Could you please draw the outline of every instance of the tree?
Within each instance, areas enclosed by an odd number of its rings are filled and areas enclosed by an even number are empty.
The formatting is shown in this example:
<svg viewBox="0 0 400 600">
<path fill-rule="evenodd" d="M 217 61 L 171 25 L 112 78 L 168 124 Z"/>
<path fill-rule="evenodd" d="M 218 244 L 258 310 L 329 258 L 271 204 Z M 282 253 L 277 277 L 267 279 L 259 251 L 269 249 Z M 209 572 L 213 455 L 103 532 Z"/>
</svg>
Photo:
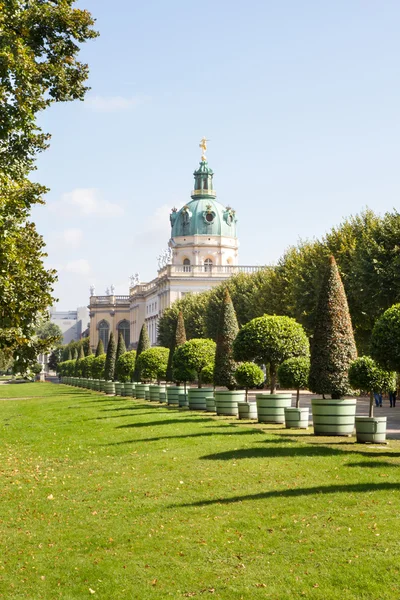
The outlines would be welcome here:
<svg viewBox="0 0 400 600">
<path fill-rule="evenodd" d="M 234 375 L 237 383 L 239 386 L 245 388 L 246 394 L 246 403 L 248 396 L 248 389 L 254 388 L 263 383 L 265 378 L 264 373 L 259 366 L 252 362 L 242 362 L 237 368 Z"/>
<path fill-rule="evenodd" d="M 85 358 L 85 355 L 84 350 L 82 345 L 81 345 L 78 352 L 78 358 L 81 359 Z"/>
<path fill-rule="evenodd" d="M 177 318 L 176 324 L 175 337 L 170 347 L 166 377 L 167 381 L 173 381 L 174 378 L 173 373 L 173 357 L 175 349 L 186 342 L 186 334 L 184 320 L 182 311 L 179 311 Z"/>
<path fill-rule="evenodd" d="M 146 350 L 150 348 L 150 341 L 147 329 L 146 324 L 143 324 L 140 333 L 138 342 L 138 346 L 136 352 L 136 363 L 134 375 L 134 380 L 139 382 L 140 378 L 140 371 L 138 367 L 138 359 L 141 353 Z"/>
<path fill-rule="evenodd" d="M 97 357 L 105 353 L 103 341 L 100 339 L 99 338 L 98 344 L 96 350 L 95 356 Z"/>
<path fill-rule="evenodd" d="M 299 408 L 300 404 L 300 389 L 307 389 L 310 367 L 310 361 L 308 357 L 294 357 L 288 359 L 281 364 L 278 369 L 278 377 L 280 384 L 283 388 L 296 389 L 296 408 Z"/>
<path fill-rule="evenodd" d="M 396 376 L 395 372 L 390 372 L 380 368 L 376 362 L 369 356 L 362 356 L 353 361 L 349 368 L 349 382 L 352 388 L 365 391 L 370 394 L 369 417 L 373 417 L 373 410 L 374 392 L 392 391 L 396 389 Z"/>
<path fill-rule="evenodd" d="M 193 372 L 196 374 L 198 382 L 198 387 L 202 388 L 202 379 L 203 371 L 208 371 L 212 370 L 214 366 L 216 345 L 214 341 L 209 339 L 192 339 L 176 349 L 173 360 L 174 368 L 178 368 L 182 374 Z M 182 378 L 181 381 L 185 381 L 187 380 Z"/>
<path fill-rule="evenodd" d="M 381 367 L 387 370 L 392 370 L 400 372 L 400 304 L 395 304 L 384 312 L 376 322 L 373 329 L 371 340 L 371 355 L 378 363 Z"/>
<path fill-rule="evenodd" d="M 136 354 L 136 350 L 132 350 L 122 354 L 116 362 L 116 376 L 118 381 L 125 382 L 129 382 L 133 380 L 134 370 L 135 370 Z"/>
<path fill-rule="evenodd" d="M 136 367 L 140 375 L 140 380 L 148 380 L 152 381 L 156 380 L 158 383 L 166 377 L 166 373 L 169 354 L 169 350 L 170 349 L 158 346 L 144 350 L 137 358 Z"/>
<path fill-rule="evenodd" d="M 49 369 L 53 371 L 58 372 L 58 365 L 61 363 L 62 359 L 63 351 L 62 347 L 59 347 L 54 349 L 50 355 L 48 362 Z"/>
<path fill-rule="evenodd" d="M 275 393 L 277 369 L 282 362 L 294 356 L 309 356 L 309 343 L 303 327 L 293 319 L 289 317 L 264 315 L 251 321 L 242 327 L 235 340 L 233 346 L 234 358 L 238 361 L 254 361 L 260 364 L 269 365 L 271 385 L 271 393 Z"/>
<path fill-rule="evenodd" d="M 228 289 L 226 288 L 219 314 L 219 323 L 216 344 L 216 349 L 214 370 L 213 379 L 215 386 L 224 386 L 231 390 L 236 387 L 236 381 L 234 375 L 237 365 L 233 357 L 233 343 L 238 333 L 239 329 L 235 311 Z"/>
<path fill-rule="evenodd" d="M 49 321 L 45 321 L 40 324 L 36 330 L 36 334 L 40 339 L 45 340 L 50 340 L 54 344 L 61 342 L 63 338 L 63 334 L 61 328 L 56 324 Z"/>
<path fill-rule="evenodd" d="M 72 360 L 77 360 L 79 356 L 78 350 L 77 347 L 74 347 L 72 351 Z"/>
<path fill-rule="evenodd" d="M 175 336 L 176 322 L 179 311 L 182 311 L 187 339 L 198 338 L 206 338 L 205 314 L 210 293 L 210 291 L 206 291 L 201 293 L 195 294 L 190 293 L 186 295 L 181 299 L 173 303 L 173 305 L 165 310 L 159 320 L 158 325 L 158 343 L 162 346 L 170 348 Z"/>
<path fill-rule="evenodd" d="M 54 102 L 83 99 L 86 89 L 84 83 L 88 75 L 88 66 L 78 62 L 79 44 L 98 35 L 92 30 L 93 20 L 88 11 L 72 8 L 73 0 L 66 0 L 61 4 L 48 0 L 33 0 L 28 3 L 20 0 L 2 3 L 0 14 L 1 48 L 0 75 L 0 113 L 2 148 L 0 166 L 0 312 L 2 316 L 0 330 L 0 346 L 18 349 L 18 361 L 27 360 L 39 347 L 33 348 L 32 340 L 37 324 L 53 301 L 52 294 L 56 271 L 43 268 L 44 242 L 37 232 L 34 224 L 27 221 L 31 206 L 42 202 L 42 196 L 46 190 L 43 186 L 29 181 L 28 176 L 33 169 L 36 156 L 48 146 L 49 136 L 40 130 L 37 120 L 38 114 Z M 46 343 L 41 343 L 41 351 L 46 351 Z"/>
<path fill-rule="evenodd" d="M 88 337 L 89 344 L 88 342 L 86 356 L 89 356 L 93 355 L 93 352 L 91 347 L 89 338 Z"/>
<path fill-rule="evenodd" d="M 311 361 L 309 381 L 310 390 L 318 394 L 330 394 L 332 398 L 340 398 L 350 391 L 348 379 L 348 370 L 351 363 L 357 357 L 357 353 L 346 295 L 334 257 L 330 256 L 329 262 L 320 291 L 315 321 L 315 328 L 311 346 Z"/>
<path fill-rule="evenodd" d="M 71 348 L 68 348 L 68 352 L 67 359 L 69 361 L 73 359 Z"/>
<path fill-rule="evenodd" d="M 114 333 L 112 332 L 110 333 L 109 342 L 107 348 L 106 359 L 104 371 L 104 376 L 105 380 L 110 381 L 114 380 L 115 369 L 116 353 L 116 346 L 115 342 Z"/>
<path fill-rule="evenodd" d="M 92 376 L 92 371 L 93 361 L 95 360 L 95 356 L 92 354 L 88 356 L 87 356 L 82 359 L 81 360 L 81 368 L 82 376 L 85 378 L 91 378 Z"/>
<path fill-rule="evenodd" d="M 116 367 L 116 371 L 115 376 L 116 374 L 116 380 L 119 381 L 119 379 L 117 373 L 117 366 L 119 358 L 125 353 L 126 353 L 126 347 L 125 342 L 123 336 L 121 332 L 119 332 L 117 348 L 116 353 L 115 363 Z"/>
<path fill-rule="evenodd" d="M 104 373 L 106 358 L 106 354 L 102 354 L 98 356 L 95 356 L 94 360 L 93 360 L 91 369 L 92 371 L 92 375 L 94 379 L 104 379 Z"/>
</svg>

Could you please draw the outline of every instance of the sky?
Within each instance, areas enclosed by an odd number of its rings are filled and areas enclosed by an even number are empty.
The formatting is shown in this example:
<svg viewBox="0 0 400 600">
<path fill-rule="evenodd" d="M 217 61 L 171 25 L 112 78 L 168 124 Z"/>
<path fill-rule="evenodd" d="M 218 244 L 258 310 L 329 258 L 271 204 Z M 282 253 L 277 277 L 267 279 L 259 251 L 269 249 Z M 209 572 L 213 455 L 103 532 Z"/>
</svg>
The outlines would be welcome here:
<svg viewBox="0 0 400 600">
<path fill-rule="evenodd" d="M 166 248 L 170 235 L 169 212 L 173 206 L 182 207 L 190 198 L 194 172 L 200 160 L 199 141 L 204 135 L 210 140 L 207 153 L 219 202 L 234 207 L 238 215 L 239 265 L 274 264 L 289 246 L 305 239 L 319 238 L 347 217 L 369 208 L 380 214 L 398 208 L 400 192 L 400 61 L 400 3 L 396 0 L 273 0 L 202 0 L 146 0 L 78 0 L 77 5 L 92 12 L 101 36 L 83 45 L 80 58 L 90 66 L 89 90 L 85 101 L 54 105 L 40 116 L 40 124 L 52 137 L 50 149 L 40 156 L 35 179 L 50 188 L 45 205 L 33 209 L 33 218 L 47 245 L 46 266 L 59 270 L 55 292 L 60 310 L 73 310 L 88 303 L 90 284 L 101 294 L 113 283 L 117 294 L 128 294 L 129 276 L 138 272 L 142 281 L 152 280 L 157 274 L 157 256 Z"/>
</svg>

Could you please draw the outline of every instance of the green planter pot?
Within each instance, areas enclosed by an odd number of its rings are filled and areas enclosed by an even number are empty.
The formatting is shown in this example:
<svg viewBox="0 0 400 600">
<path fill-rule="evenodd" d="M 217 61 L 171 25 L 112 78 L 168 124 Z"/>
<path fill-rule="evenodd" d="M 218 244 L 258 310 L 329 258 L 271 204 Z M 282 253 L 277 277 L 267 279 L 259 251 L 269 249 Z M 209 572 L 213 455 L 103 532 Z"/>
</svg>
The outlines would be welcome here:
<svg viewBox="0 0 400 600">
<path fill-rule="evenodd" d="M 133 396 L 134 384 L 131 382 L 125 382 L 124 385 L 124 396 L 128 397 L 132 397 Z"/>
<path fill-rule="evenodd" d="M 245 391 L 239 390 L 232 391 L 226 390 L 228 391 L 216 391 L 214 395 L 215 397 L 215 401 L 216 411 L 217 415 L 232 416 L 238 417 L 238 403 L 242 403 L 245 402 Z"/>
<path fill-rule="evenodd" d="M 206 399 L 206 411 L 209 412 L 216 412 L 216 407 L 215 400 L 214 396 L 207 396 Z"/>
<path fill-rule="evenodd" d="M 387 417 L 374 417 L 361 416 L 355 417 L 356 439 L 357 443 L 386 443 L 386 439 Z"/>
<path fill-rule="evenodd" d="M 180 406 L 179 405 L 180 398 L 184 395 L 184 387 L 182 386 L 170 386 L 166 388 L 167 400 L 168 405 L 176 406 Z"/>
<path fill-rule="evenodd" d="M 115 383 L 112 381 L 105 381 L 105 393 L 108 395 L 115 395 Z"/>
<path fill-rule="evenodd" d="M 166 388 L 165 390 L 161 390 L 159 393 L 159 402 L 162 403 L 166 403 L 167 401 Z"/>
<path fill-rule="evenodd" d="M 318 398 L 312 400 L 312 411 L 314 431 L 314 435 L 335 436 L 352 436 L 355 424 L 356 399 L 352 398 L 347 399 L 324 399 Z"/>
<path fill-rule="evenodd" d="M 213 395 L 213 388 L 189 388 L 188 392 L 189 410 L 199 410 L 206 411 L 206 397 Z"/>
<path fill-rule="evenodd" d="M 93 389 L 93 380 L 91 379 L 87 379 L 87 389 Z"/>
<path fill-rule="evenodd" d="M 145 399 L 145 392 L 149 390 L 149 386 L 150 385 L 146 384 L 139 383 L 135 385 L 135 397 L 139 399 Z"/>
<path fill-rule="evenodd" d="M 294 428 L 307 429 L 309 424 L 309 408 L 307 407 L 298 408 L 292 407 L 286 407 L 284 410 L 285 416 L 285 420 L 286 428 Z"/>
<path fill-rule="evenodd" d="M 94 379 L 93 382 L 93 390 L 98 391 L 100 391 L 100 381 L 96 379 Z"/>
<path fill-rule="evenodd" d="M 145 392 L 145 400 L 150 401 L 150 389 L 146 389 Z"/>
<path fill-rule="evenodd" d="M 122 396 L 122 389 L 123 383 L 119 382 L 114 382 L 115 388 L 115 395 L 120 396 Z"/>
<path fill-rule="evenodd" d="M 187 392 L 186 395 L 183 389 L 183 393 L 179 395 L 179 408 L 185 410 L 189 410 L 189 402 Z"/>
<path fill-rule="evenodd" d="M 238 415 L 239 419 L 244 420 L 255 419 L 256 421 L 258 417 L 257 410 L 257 406 L 256 402 L 240 402 L 242 403 L 238 403 Z"/>
<path fill-rule="evenodd" d="M 258 420 L 260 423 L 283 424 L 285 423 L 285 416 L 284 409 L 291 406 L 292 398 L 292 394 L 277 394 L 257 393 L 256 397 Z"/>
<path fill-rule="evenodd" d="M 99 382 L 99 390 L 103 392 L 105 391 L 105 385 L 106 381 L 104 379 L 100 379 Z"/>
<path fill-rule="evenodd" d="M 166 391 L 166 387 L 165 385 L 155 384 L 151 384 L 149 387 L 149 396 L 150 401 L 155 401 L 159 402 L 160 400 L 160 391 L 164 392 Z"/>
</svg>

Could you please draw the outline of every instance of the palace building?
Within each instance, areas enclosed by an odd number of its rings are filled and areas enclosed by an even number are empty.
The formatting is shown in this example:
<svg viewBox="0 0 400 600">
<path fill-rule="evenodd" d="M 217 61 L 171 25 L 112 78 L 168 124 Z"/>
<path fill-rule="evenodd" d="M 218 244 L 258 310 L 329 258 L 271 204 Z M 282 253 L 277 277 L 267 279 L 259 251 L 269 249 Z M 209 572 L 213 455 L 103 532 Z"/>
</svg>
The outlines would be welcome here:
<svg viewBox="0 0 400 600">
<path fill-rule="evenodd" d="M 213 185 L 213 172 L 209 165 L 205 154 L 207 141 L 204 137 L 200 144 L 202 151 L 201 161 L 198 169 L 194 173 L 194 187 L 190 200 L 179 210 L 173 208 L 170 215 L 171 235 L 168 245 L 168 250 L 159 260 L 158 274 L 151 282 L 141 283 L 137 274 L 131 280 L 129 295 L 123 296 L 115 295 L 112 286 L 110 292 L 103 296 L 96 296 L 92 287 L 89 307 L 90 321 L 90 342 L 93 349 L 97 347 L 98 342 L 101 338 L 106 349 L 111 330 L 117 338 L 121 331 L 127 347 L 136 348 L 142 324 L 146 324 L 152 346 L 157 344 L 158 320 L 166 308 L 186 294 L 203 292 L 217 285 L 237 272 L 255 272 L 263 267 L 238 266 L 237 216 L 234 209 L 217 201 L 217 195 Z"/>
</svg>

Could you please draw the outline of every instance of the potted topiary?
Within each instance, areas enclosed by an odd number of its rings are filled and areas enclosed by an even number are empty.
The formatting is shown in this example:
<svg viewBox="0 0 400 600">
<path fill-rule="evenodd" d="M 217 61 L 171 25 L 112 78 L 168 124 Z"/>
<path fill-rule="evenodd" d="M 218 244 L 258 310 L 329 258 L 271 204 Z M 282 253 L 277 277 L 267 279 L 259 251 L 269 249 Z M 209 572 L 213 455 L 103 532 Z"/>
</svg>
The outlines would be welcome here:
<svg viewBox="0 0 400 600">
<path fill-rule="evenodd" d="M 117 361 L 115 370 L 117 379 L 124 384 L 124 396 L 133 396 L 134 392 L 134 385 L 132 382 L 135 367 L 136 355 L 136 350 L 131 350 L 120 355 Z"/>
<path fill-rule="evenodd" d="M 381 369 L 371 357 L 367 356 L 358 357 L 350 366 L 349 371 L 349 380 L 350 384 L 353 388 L 369 392 L 370 397 L 369 412 L 369 416 L 356 416 L 355 421 L 357 442 L 362 443 L 385 443 L 386 437 L 386 431 L 387 417 L 380 415 L 374 418 L 374 392 L 390 391 L 396 388 L 396 377 L 395 373 Z"/>
<path fill-rule="evenodd" d="M 158 346 L 143 351 L 137 359 L 136 369 L 140 372 L 140 376 L 143 381 L 148 381 L 152 382 L 157 381 L 157 384 L 153 384 L 149 385 L 149 390 L 150 394 L 149 399 L 152 401 L 159 401 L 159 395 L 160 391 L 165 391 L 165 384 L 161 386 L 161 380 L 165 380 L 168 362 L 169 350 L 170 349 Z"/>
<path fill-rule="evenodd" d="M 237 368 L 234 375 L 236 381 L 239 386 L 245 388 L 245 403 L 238 403 L 238 413 L 239 419 L 257 419 L 257 404 L 254 402 L 248 402 L 248 390 L 256 387 L 260 385 L 264 382 L 265 378 L 264 372 L 259 366 L 252 362 L 242 362 Z"/>
<path fill-rule="evenodd" d="M 307 389 L 310 366 L 310 362 L 308 357 L 293 357 L 283 362 L 278 369 L 278 377 L 281 387 L 288 389 L 296 389 L 296 402 L 295 407 L 285 407 L 285 423 L 287 428 L 296 428 L 307 429 L 309 421 L 309 407 L 300 407 L 300 389 Z"/>
<path fill-rule="evenodd" d="M 293 319 L 289 317 L 264 315 L 245 324 L 239 332 L 233 346 L 235 359 L 239 361 L 255 361 L 260 364 L 269 365 L 269 370 L 271 385 L 270 394 L 262 393 L 256 394 L 258 417 L 259 422 L 270 423 L 285 423 L 284 408 L 291 405 L 291 394 L 276 394 L 277 369 L 282 362 L 294 356 L 309 356 L 309 342 L 303 327 Z"/>
<path fill-rule="evenodd" d="M 196 373 L 187 367 L 185 362 L 186 358 L 186 350 L 182 350 L 183 345 L 181 345 L 174 350 L 172 368 L 173 378 L 176 383 L 176 386 L 171 386 L 167 388 L 167 404 L 184 409 L 189 409 L 189 406 L 187 390 L 187 383 L 194 381 L 196 377 Z M 183 383 L 183 387 L 179 384 Z"/>
<path fill-rule="evenodd" d="M 174 361 L 175 351 L 187 341 L 184 320 L 182 311 L 179 311 L 177 319 L 174 339 L 170 349 L 167 371 L 167 380 L 176 382 L 176 386 L 168 386 L 166 389 L 167 405 L 178 405 L 182 408 L 188 408 L 188 401 L 186 391 L 186 382 L 191 380 L 195 377 L 192 372 L 186 372 L 185 369 L 181 369 L 178 361 Z M 179 384 L 184 383 L 184 388 Z"/>
<path fill-rule="evenodd" d="M 334 257 L 331 256 L 321 287 L 316 312 L 314 333 L 311 346 L 311 359 L 309 381 L 309 389 L 316 394 L 321 394 L 322 398 L 312 398 L 312 407 L 314 434 L 319 435 L 351 436 L 353 432 L 355 423 L 356 398 L 344 398 L 351 390 L 348 378 L 348 371 L 351 363 L 357 356 L 351 320 L 346 295 Z M 325 394 L 330 394 L 331 398 L 326 399 Z"/>
<path fill-rule="evenodd" d="M 136 362 L 135 369 L 133 377 L 135 385 L 135 394 L 136 398 L 141 399 L 145 399 L 145 395 L 149 390 L 149 384 L 141 382 L 140 372 L 139 367 L 138 359 L 141 353 L 145 350 L 150 349 L 150 341 L 147 329 L 146 324 L 143 324 L 140 332 L 136 354 Z"/>
<path fill-rule="evenodd" d="M 92 363 L 92 375 L 94 379 L 99 383 L 94 387 L 100 391 L 105 391 L 104 368 L 105 368 L 106 354 L 103 354 L 96 357 L 95 358 Z"/>
<path fill-rule="evenodd" d="M 125 396 L 124 387 L 124 382 L 121 381 L 118 376 L 117 365 L 119 359 L 126 351 L 126 347 L 122 332 L 119 332 L 115 358 L 114 376 L 115 390 L 115 394 L 118 396 Z"/>
<path fill-rule="evenodd" d="M 216 343 L 210 339 L 198 339 L 194 338 L 182 345 L 176 350 L 177 356 L 174 355 L 174 365 L 179 361 L 180 365 L 187 373 L 194 372 L 197 378 L 198 388 L 190 388 L 188 392 L 189 406 L 190 410 L 206 410 L 206 404 L 205 397 L 213 395 L 213 388 L 202 387 L 203 379 L 203 375 L 211 372 L 214 366 Z"/>
</svg>

